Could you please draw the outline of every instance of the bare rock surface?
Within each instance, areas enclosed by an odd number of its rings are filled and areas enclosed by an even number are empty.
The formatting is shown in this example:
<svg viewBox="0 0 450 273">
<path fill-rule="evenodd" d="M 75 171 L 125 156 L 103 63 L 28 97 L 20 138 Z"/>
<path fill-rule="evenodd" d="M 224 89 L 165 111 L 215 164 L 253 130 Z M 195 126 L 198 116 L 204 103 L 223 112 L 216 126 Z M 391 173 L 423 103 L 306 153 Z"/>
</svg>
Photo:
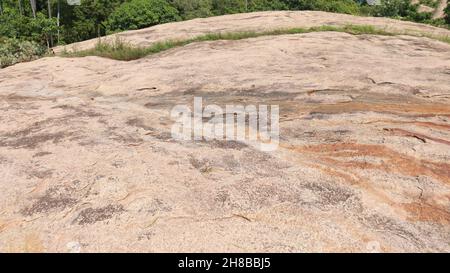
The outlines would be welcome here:
<svg viewBox="0 0 450 273">
<path fill-rule="evenodd" d="M 188 21 L 178 22 L 163 24 L 143 29 L 123 32 L 108 36 L 101 39 L 104 42 L 112 42 L 118 39 L 133 45 L 142 46 L 148 46 L 156 42 L 171 40 L 180 40 L 192 38 L 209 33 L 245 31 L 254 31 L 258 32 L 290 28 L 301 27 L 305 28 L 322 26 L 371 25 L 378 28 L 394 32 L 403 32 L 419 34 L 428 33 L 427 34 L 449 36 L 450 31 L 445 29 L 417 23 L 405 21 L 400 21 L 386 18 L 364 17 L 358 17 L 350 15 L 324 12 L 318 11 L 268 11 L 266 12 L 261 12 L 237 14 L 206 18 L 200 18 Z M 98 43 L 99 39 L 93 39 L 68 45 L 54 48 L 55 52 L 82 50 L 93 48 Z"/>
<path fill-rule="evenodd" d="M 322 32 L 225 41 L 195 43 L 131 62 L 123 62 L 93 57 L 71 59 L 54 57 L 16 65 L 0 71 L 0 251 L 40 252 L 147 251 L 236 251 L 271 252 L 323 251 L 450 252 L 450 45 L 433 39 L 404 36 L 351 35 L 346 33 Z M 204 104 L 274 104 L 280 106 L 281 145 L 275 152 L 262 152 L 243 142 L 217 141 L 175 141 L 170 134 L 171 127 L 170 110 L 177 104 L 192 104 L 194 96 L 204 97 Z M 316 12 L 260 13 L 219 17 L 165 25 L 131 33 L 136 40 L 149 41 L 145 32 L 159 33 L 162 28 L 171 35 L 193 35 L 195 27 L 204 22 L 204 29 L 251 25 L 255 28 L 264 28 L 276 22 L 291 22 L 290 16 L 305 19 L 305 25 L 343 19 L 347 23 L 370 22 L 400 29 L 416 27 L 423 31 L 446 32 L 432 27 L 380 18 L 363 18 Z"/>
</svg>

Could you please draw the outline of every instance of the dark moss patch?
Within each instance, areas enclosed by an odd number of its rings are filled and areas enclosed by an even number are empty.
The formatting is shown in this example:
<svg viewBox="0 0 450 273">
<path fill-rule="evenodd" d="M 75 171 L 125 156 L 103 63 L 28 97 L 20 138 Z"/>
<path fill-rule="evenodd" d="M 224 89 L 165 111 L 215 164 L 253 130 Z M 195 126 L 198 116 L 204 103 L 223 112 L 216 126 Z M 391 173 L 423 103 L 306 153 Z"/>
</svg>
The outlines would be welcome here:
<svg viewBox="0 0 450 273">
<path fill-rule="evenodd" d="M 315 195 L 319 197 L 318 203 L 321 207 L 324 206 L 336 206 L 344 203 L 348 200 L 354 195 L 352 191 L 347 189 L 329 184 L 308 183 L 303 186 L 312 191 Z"/>
<path fill-rule="evenodd" d="M 55 144 L 60 142 L 67 137 L 68 137 L 74 134 L 70 132 L 62 131 L 61 132 L 51 133 L 44 133 L 31 136 L 25 136 L 16 138 L 10 137 L 0 139 L 0 147 L 11 147 L 16 149 L 20 148 L 24 148 L 31 149 L 35 148 L 41 144 L 51 140 Z"/>
<path fill-rule="evenodd" d="M 213 148 L 227 149 L 240 150 L 241 150 L 248 147 L 248 145 L 244 143 L 236 141 L 216 140 L 213 140 L 209 141 L 204 141 L 201 143 L 205 143 L 209 146 Z"/>
<path fill-rule="evenodd" d="M 111 137 L 109 137 L 113 140 L 123 144 L 139 144 L 143 143 L 143 139 L 139 137 L 130 135 L 131 134 L 120 134 L 116 132 L 112 129 L 110 129 L 110 133 Z"/>
<path fill-rule="evenodd" d="M 55 187 L 47 190 L 45 194 L 37 199 L 31 206 L 21 210 L 21 213 L 26 216 L 31 216 L 35 214 L 41 213 L 45 213 L 49 212 L 53 210 L 63 210 L 76 204 L 77 200 L 71 197 L 70 197 L 69 193 L 60 190 L 59 188 Z"/>
<path fill-rule="evenodd" d="M 61 105 L 53 107 L 54 110 L 56 108 L 73 111 L 75 113 L 70 117 L 100 117 L 104 115 L 102 114 L 89 109 L 84 109 L 80 107 L 77 107 L 69 105 Z"/>
<path fill-rule="evenodd" d="M 41 157 L 52 154 L 51 152 L 39 152 L 35 154 L 34 153 L 33 158 L 40 157 Z"/>
<path fill-rule="evenodd" d="M 26 173 L 28 173 L 28 178 L 37 178 L 42 179 L 51 177 L 53 173 L 53 170 L 30 170 Z"/>
<path fill-rule="evenodd" d="M 115 215 L 120 214 L 124 211 L 124 209 L 122 205 L 108 205 L 108 206 L 97 208 L 88 208 L 81 211 L 77 217 L 73 222 L 74 223 L 81 225 L 92 224 L 110 219 Z"/>
<path fill-rule="evenodd" d="M 205 159 L 200 159 L 202 160 L 193 157 L 192 155 L 189 160 L 190 164 L 196 169 L 198 170 L 202 173 L 207 173 L 211 171 L 212 167 L 211 168 L 211 163 L 209 160 Z"/>
<path fill-rule="evenodd" d="M 134 119 L 129 119 L 126 123 L 127 125 L 140 128 L 147 130 L 154 131 L 154 128 L 151 127 L 146 125 L 142 119 L 136 118 L 132 118 Z"/>
</svg>

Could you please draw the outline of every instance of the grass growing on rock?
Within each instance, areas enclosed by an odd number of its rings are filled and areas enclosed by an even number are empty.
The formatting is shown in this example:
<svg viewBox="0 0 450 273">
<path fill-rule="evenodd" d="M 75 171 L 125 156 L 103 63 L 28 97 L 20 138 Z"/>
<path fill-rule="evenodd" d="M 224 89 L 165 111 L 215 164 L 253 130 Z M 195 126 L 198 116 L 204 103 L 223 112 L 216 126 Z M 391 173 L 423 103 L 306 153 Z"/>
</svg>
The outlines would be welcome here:
<svg viewBox="0 0 450 273">
<path fill-rule="evenodd" d="M 292 34 L 299 34 L 315 32 L 339 32 L 348 33 L 354 35 L 364 35 L 362 34 L 390 36 L 401 35 L 406 35 L 418 37 L 425 37 L 441 41 L 450 44 L 450 36 L 438 36 L 426 33 L 408 32 L 398 32 L 381 29 L 368 25 L 346 25 L 344 26 L 322 26 L 306 28 L 296 28 L 282 29 L 258 32 L 252 31 L 246 31 L 222 33 L 210 33 L 198 36 L 193 38 L 181 40 L 170 40 L 157 42 L 148 47 L 134 46 L 123 41 L 118 38 L 113 43 L 99 41 L 94 48 L 85 50 L 69 52 L 66 51 L 61 53 L 60 56 L 67 57 L 77 57 L 96 56 L 125 61 L 136 60 L 152 54 L 198 42 L 224 40 L 237 40 L 267 36 L 272 36 Z"/>
</svg>

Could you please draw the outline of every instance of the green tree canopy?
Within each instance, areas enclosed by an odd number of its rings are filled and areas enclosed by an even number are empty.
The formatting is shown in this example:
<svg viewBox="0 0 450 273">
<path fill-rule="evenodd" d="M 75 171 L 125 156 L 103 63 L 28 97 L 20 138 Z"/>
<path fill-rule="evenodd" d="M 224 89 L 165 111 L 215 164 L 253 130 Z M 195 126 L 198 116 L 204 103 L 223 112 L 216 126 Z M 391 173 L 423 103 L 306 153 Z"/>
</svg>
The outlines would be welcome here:
<svg viewBox="0 0 450 273">
<path fill-rule="evenodd" d="M 187 20 L 195 18 L 199 18 L 208 17 L 213 15 L 213 7 L 212 0 L 171 0 L 170 3 L 179 11 L 179 15 L 184 19 Z"/>
<path fill-rule="evenodd" d="M 352 0 L 299 0 L 296 2 L 291 1 L 291 5 L 296 8 L 302 10 L 312 10 L 332 12 L 340 13 L 353 14 L 358 14 L 359 10 L 359 4 Z"/>
<path fill-rule="evenodd" d="M 121 5 L 108 17 L 106 24 L 107 30 L 111 32 L 123 30 L 129 30 L 142 28 L 158 24 L 179 20 L 180 18 L 177 10 L 165 0 L 132 0 Z"/>
</svg>

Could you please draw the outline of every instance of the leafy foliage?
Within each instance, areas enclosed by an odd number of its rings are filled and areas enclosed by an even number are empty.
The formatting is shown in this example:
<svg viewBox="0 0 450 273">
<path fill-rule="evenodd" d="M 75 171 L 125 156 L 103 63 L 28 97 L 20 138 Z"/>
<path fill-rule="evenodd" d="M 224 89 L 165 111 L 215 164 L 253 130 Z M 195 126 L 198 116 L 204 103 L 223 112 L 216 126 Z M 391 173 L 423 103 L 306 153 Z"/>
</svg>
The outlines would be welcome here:
<svg viewBox="0 0 450 273">
<path fill-rule="evenodd" d="M 2 68 L 16 63 L 33 60 L 45 54 L 46 48 L 39 44 L 35 42 L 29 41 L 22 41 L 18 39 L 14 38 L 8 38 L 4 39 L 0 39 L 0 68 Z"/>
<path fill-rule="evenodd" d="M 13 38 L 26 39 L 38 42 L 43 44 L 48 43 L 49 36 L 56 34 L 57 30 L 56 19 L 54 18 L 48 19 L 42 12 L 38 12 L 36 18 L 29 17 L 19 14 L 17 11 L 10 9 L 4 11 L 2 15 L 0 15 L 0 37 L 8 37 Z"/>
<path fill-rule="evenodd" d="M 359 14 L 359 4 L 352 0 L 300 0 L 296 3 L 292 3 L 297 9 L 304 10 L 317 10 L 331 12 L 351 14 Z"/>
<path fill-rule="evenodd" d="M 125 30 L 129 30 L 142 28 L 158 24 L 179 20 L 178 10 L 173 7 L 166 0 L 131 0 L 120 5 L 109 17 L 106 23 L 106 27 L 109 32 Z"/>
<path fill-rule="evenodd" d="M 173 7 L 177 9 L 182 19 L 187 20 L 195 18 L 202 18 L 206 17 L 213 16 L 213 11 L 212 13 L 213 5 L 213 0 L 171 0 L 170 3 Z"/>
<path fill-rule="evenodd" d="M 249 0 L 248 3 L 248 11 L 257 11 L 278 10 L 286 10 L 288 9 L 288 5 L 284 1 L 276 0 Z"/>
<path fill-rule="evenodd" d="M 381 5 L 377 7 L 374 9 L 375 15 L 379 16 L 390 17 L 407 17 L 412 15 L 412 14 L 417 12 L 417 5 L 413 5 L 410 0 L 382 0 Z"/>
<path fill-rule="evenodd" d="M 121 4 L 126 2 L 128 0 L 82 0 L 80 6 L 70 6 L 65 4 L 61 12 L 62 22 L 61 22 L 64 27 L 63 32 L 63 40 L 70 43 L 73 42 L 98 37 L 106 34 L 106 27 L 104 23 L 108 18 Z"/>
</svg>

